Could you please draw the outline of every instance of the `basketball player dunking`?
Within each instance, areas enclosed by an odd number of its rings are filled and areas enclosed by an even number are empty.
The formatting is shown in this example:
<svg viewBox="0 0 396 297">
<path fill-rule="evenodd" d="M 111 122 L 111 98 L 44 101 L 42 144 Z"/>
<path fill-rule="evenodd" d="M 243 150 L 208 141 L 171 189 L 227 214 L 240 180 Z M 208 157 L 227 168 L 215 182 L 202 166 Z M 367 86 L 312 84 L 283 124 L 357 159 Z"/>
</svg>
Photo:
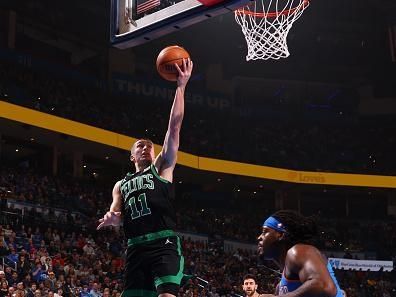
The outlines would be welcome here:
<svg viewBox="0 0 396 297">
<path fill-rule="evenodd" d="M 148 297 L 152 296 L 169 297 L 177 296 L 184 269 L 184 259 L 181 252 L 181 245 L 179 237 L 174 233 L 175 221 L 175 214 L 170 201 L 173 194 L 172 185 L 174 168 L 176 164 L 177 153 L 179 146 L 179 138 L 184 112 L 184 92 L 193 68 L 193 62 L 189 59 L 184 59 L 182 68 L 176 66 L 178 73 L 176 93 L 170 115 L 168 129 L 164 141 L 162 151 L 155 158 L 153 143 L 146 139 L 140 139 L 132 145 L 130 159 L 136 168 L 136 173 L 127 175 L 121 180 L 116 183 L 113 189 L 113 201 L 109 210 L 100 221 L 97 229 L 111 225 L 119 225 L 122 218 L 125 233 L 128 243 L 124 280 L 125 284 L 122 297 Z"/>
<path fill-rule="evenodd" d="M 331 266 L 317 248 L 312 245 L 316 235 L 316 225 L 314 221 L 297 213 L 292 211 L 285 210 L 276 212 L 265 221 L 262 228 L 262 232 L 258 238 L 258 249 L 259 255 L 262 259 L 273 260 L 280 268 L 283 271 L 280 283 L 278 285 L 275 294 L 269 296 L 300 297 L 316 296 L 329 297 L 342 297 L 342 293 L 340 289 Z"/>
</svg>

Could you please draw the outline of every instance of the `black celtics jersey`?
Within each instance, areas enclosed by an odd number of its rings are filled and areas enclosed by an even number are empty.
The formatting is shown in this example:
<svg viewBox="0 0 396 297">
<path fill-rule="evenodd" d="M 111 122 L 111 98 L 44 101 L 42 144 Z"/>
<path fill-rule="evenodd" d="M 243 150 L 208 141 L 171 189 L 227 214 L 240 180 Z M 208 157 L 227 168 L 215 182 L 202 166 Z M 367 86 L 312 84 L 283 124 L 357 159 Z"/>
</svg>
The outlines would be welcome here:
<svg viewBox="0 0 396 297">
<path fill-rule="evenodd" d="M 133 174 L 128 173 L 125 178 L 121 181 L 120 188 L 122 199 L 123 222 L 125 235 L 129 239 L 138 236 L 163 230 L 174 230 L 176 218 L 174 210 L 170 200 L 172 199 L 174 194 L 172 183 L 160 177 L 154 165 L 151 165 L 144 170 Z"/>
</svg>

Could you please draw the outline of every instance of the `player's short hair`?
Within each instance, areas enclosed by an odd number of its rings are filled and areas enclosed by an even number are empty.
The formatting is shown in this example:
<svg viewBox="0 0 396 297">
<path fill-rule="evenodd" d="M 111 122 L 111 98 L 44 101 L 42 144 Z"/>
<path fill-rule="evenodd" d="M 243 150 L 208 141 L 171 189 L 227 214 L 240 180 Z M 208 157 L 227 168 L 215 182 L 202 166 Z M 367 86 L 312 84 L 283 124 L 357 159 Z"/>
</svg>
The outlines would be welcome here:
<svg viewBox="0 0 396 297">
<path fill-rule="evenodd" d="M 138 138 L 132 146 L 131 149 L 131 153 L 133 152 L 137 143 L 137 142 L 142 141 L 149 142 L 153 147 L 154 145 L 153 141 L 147 138 L 140 138 L 139 140 Z"/>
<path fill-rule="evenodd" d="M 253 279 L 256 284 L 257 284 L 257 280 L 255 276 L 252 274 L 246 274 L 243 278 L 243 282 L 245 282 L 245 280 L 249 279 Z"/>
</svg>

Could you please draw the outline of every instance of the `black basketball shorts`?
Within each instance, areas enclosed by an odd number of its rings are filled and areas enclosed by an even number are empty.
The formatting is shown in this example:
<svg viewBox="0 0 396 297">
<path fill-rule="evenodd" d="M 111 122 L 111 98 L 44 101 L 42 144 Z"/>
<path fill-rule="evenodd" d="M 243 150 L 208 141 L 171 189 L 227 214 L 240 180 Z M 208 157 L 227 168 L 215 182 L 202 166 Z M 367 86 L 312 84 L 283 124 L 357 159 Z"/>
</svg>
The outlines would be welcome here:
<svg viewBox="0 0 396 297">
<path fill-rule="evenodd" d="M 173 233 L 160 232 L 148 234 L 150 239 L 149 241 L 145 241 L 145 235 L 138 238 L 143 238 L 143 242 L 135 239 L 128 240 L 128 247 L 126 253 L 126 260 L 124 276 L 124 290 L 121 297 L 155 297 L 162 293 L 169 293 L 177 296 L 183 275 L 184 265 L 184 258 L 182 255 L 180 238 Z M 155 238 L 159 233 L 159 236 L 170 234 L 170 236 Z"/>
</svg>

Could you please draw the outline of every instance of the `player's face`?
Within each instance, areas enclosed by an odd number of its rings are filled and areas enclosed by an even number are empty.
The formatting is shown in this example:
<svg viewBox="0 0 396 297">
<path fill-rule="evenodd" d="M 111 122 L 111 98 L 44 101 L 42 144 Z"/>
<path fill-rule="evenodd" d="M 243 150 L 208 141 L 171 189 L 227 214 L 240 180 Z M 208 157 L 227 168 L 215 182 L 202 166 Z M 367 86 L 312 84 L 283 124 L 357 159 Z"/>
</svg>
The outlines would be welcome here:
<svg viewBox="0 0 396 297">
<path fill-rule="evenodd" d="M 243 290 L 247 297 L 248 296 L 253 296 L 257 289 L 257 284 L 256 284 L 254 279 L 245 279 L 243 285 Z"/>
<path fill-rule="evenodd" d="M 132 162 L 140 164 L 145 163 L 149 165 L 153 162 L 154 158 L 155 157 L 153 144 L 149 141 L 147 140 L 138 140 L 134 145 L 131 152 L 131 158 Z"/>
<path fill-rule="evenodd" d="M 261 258 L 270 260 L 274 258 L 276 254 L 276 251 L 279 246 L 279 241 L 282 236 L 282 233 L 268 227 L 263 226 L 265 227 L 262 228 L 262 232 L 258 237 L 258 253 Z"/>
</svg>

